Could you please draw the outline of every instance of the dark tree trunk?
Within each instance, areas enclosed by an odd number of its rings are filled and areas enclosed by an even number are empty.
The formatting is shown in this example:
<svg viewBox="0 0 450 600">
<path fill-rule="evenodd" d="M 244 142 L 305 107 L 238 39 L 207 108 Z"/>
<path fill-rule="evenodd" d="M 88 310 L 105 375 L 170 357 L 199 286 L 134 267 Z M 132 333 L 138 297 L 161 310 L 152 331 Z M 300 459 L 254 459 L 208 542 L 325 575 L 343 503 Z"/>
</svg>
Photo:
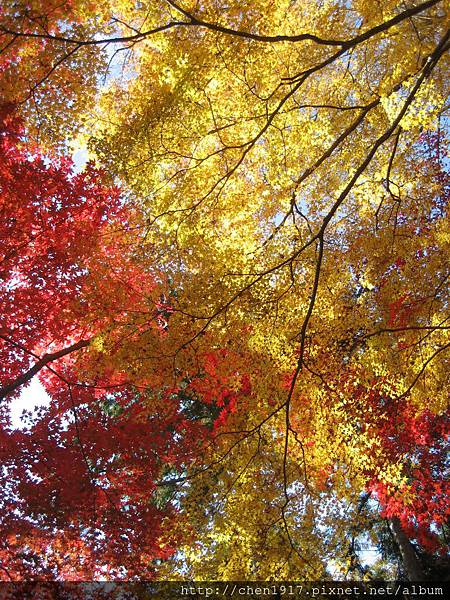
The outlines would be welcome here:
<svg viewBox="0 0 450 600">
<path fill-rule="evenodd" d="M 389 520 L 390 527 L 401 554 L 405 571 L 409 580 L 412 581 L 424 581 L 426 578 L 422 565 L 417 556 L 413 545 L 403 530 L 400 522 L 398 518 L 395 517 Z"/>
</svg>

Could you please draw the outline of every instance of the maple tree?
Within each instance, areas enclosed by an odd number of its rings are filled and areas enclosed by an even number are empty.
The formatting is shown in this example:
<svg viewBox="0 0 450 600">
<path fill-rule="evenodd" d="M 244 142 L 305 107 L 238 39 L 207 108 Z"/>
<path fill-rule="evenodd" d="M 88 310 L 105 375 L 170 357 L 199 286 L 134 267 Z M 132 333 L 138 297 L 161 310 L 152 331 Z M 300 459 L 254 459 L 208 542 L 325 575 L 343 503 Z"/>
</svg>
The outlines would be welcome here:
<svg viewBox="0 0 450 600">
<path fill-rule="evenodd" d="M 104 469 L 100 517 L 77 513 L 61 481 L 61 552 L 72 543 L 86 549 L 85 568 L 70 562 L 71 573 L 98 573 L 100 553 L 113 576 L 183 577 L 187 572 L 198 579 L 281 578 L 321 579 L 333 564 L 343 574 L 356 572 L 358 537 L 368 531 L 375 543 L 385 538 L 377 524 L 386 519 L 408 578 L 433 577 L 426 556 L 444 562 L 447 518 L 448 285 L 448 142 L 446 71 L 450 36 L 444 2 L 353 1 L 263 2 L 102 2 L 95 5 L 79 0 L 58 6 L 43 2 L 5 5 L 2 13 L 3 79 L 8 98 L 17 101 L 31 140 L 41 139 L 53 152 L 61 138 L 72 144 L 74 131 L 103 170 L 103 179 L 119 182 L 127 194 L 126 210 L 117 193 L 96 182 L 101 175 L 92 167 L 71 179 L 62 161 L 57 168 L 62 210 L 76 211 L 72 226 L 65 217 L 53 237 L 61 243 L 36 263 L 31 203 L 10 227 L 20 248 L 10 263 L 9 282 L 27 276 L 28 288 L 19 290 L 6 327 L 16 346 L 9 347 L 6 396 L 35 362 L 16 343 L 31 350 L 39 362 L 47 343 L 66 348 L 86 340 L 86 348 L 59 358 L 64 367 L 39 371 L 54 401 L 47 413 L 36 417 L 31 434 L 17 434 L 24 449 L 58 416 L 60 424 L 45 452 L 58 455 L 56 440 L 79 440 L 71 458 L 73 474 L 84 463 L 76 494 L 90 496 Z M 31 506 L 38 493 L 27 485 L 27 466 L 11 454 L 11 466 Z M 145 498 L 156 497 L 164 463 L 169 466 L 163 510 L 148 509 Z M 24 198 L 34 189 L 38 162 L 27 161 Z M 89 539 L 80 531 L 100 518 L 103 527 Z M 122 501 L 122 517 L 110 514 L 109 488 L 114 501 Z M 69 114 L 63 115 L 55 99 L 68 94 Z M 92 221 L 92 199 L 101 195 L 104 203 Z M 43 211 L 44 231 L 53 228 L 50 213 Z M 51 170 L 42 162 L 38 177 L 47 179 Z M 122 555 L 121 534 L 127 538 L 128 561 Z M 50 572 L 65 574 L 57 556 Z M 80 523 L 69 536 L 62 522 Z M 151 432 L 166 432 L 149 441 L 142 422 Z M 42 523 L 41 553 L 49 546 Z M 67 431 L 64 419 L 70 409 L 75 414 Z M 38 526 L 26 517 L 16 528 Z M 57 473 L 63 457 L 54 458 L 52 472 Z M 106 553 L 102 536 L 115 541 Z M 51 275 L 40 291 L 43 270 Z M 35 73 L 30 64 L 38 56 L 40 68 Z M 67 239 L 77 240 L 67 257 Z M 106 391 L 108 385 L 117 385 L 116 397 Z M 80 72 L 87 78 L 81 91 Z"/>
<path fill-rule="evenodd" d="M 163 484 L 163 476 L 188 464 L 193 453 L 193 439 L 199 445 L 209 430 L 200 422 L 184 414 L 178 397 L 166 384 L 152 392 L 153 383 L 133 378 L 114 365 L 114 354 L 119 354 L 123 344 L 143 335 L 157 338 L 163 334 L 161 304 L 153 273 L 138 266 L 126 238 L 132 227 L 132 213 L 124 208 L 117 190 L 102 184 L 102 174 L 90 164 L 82 173 L 74 174 L 70 160 L 50 161 L 38 153 L 27 151 L 21 125 L 11 105 L 2 108 L 0 157 L 2 285 L 0 300 L 3 315 L 1 332 L 2 380 L 2 417 L 1 424 L 2 490 L 1 547 L 2 571 L 8 578 L 47 577 L 88 578 L 105 571 L 113 576 L 126 567 L 128 576 L 151 574 L 154 562 L 171 554 L 169 542 L 159 542 L 162 521 L 174 515 L 173 507 L 168 505 L 171 489 Z M 50 407 L 31 419 L 27 431 L 10 431 L 8 403 L 38 373 L 52 401 Z M 115 346 L 105 362 L 100 359 L 103 351 L 98 332 L 107 329 Z M 133 554 L 129 565 L 125 559 L 130 547 L 142 547 L 142 561 Z M 90 346 L 90 356 L 81 353 Z M 152 411 L 142 410 L 148 403 Z"/>
</svg>

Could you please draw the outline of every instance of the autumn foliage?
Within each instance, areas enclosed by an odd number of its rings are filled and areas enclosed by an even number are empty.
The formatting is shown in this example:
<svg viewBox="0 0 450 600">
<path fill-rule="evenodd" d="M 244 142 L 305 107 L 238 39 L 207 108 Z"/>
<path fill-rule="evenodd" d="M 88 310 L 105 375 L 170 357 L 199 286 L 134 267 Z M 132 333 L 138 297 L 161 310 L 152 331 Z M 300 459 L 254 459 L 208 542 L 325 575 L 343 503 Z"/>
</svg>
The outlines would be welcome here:
<svg viewBox="0 0 450 600">
<path fill-rule="evenodd" d="M 144 328 L 157 336 L 162 335 L 158 304 L 152 301 L 156 285 L 152 275 L 136 265 L 124 240 L 130 228 L 130 215 L 121 205 L 118 190 L 102 184 L 102 173 L 89 165 L 81 174 L 74 174 L 70 159 L 49 160 L 36 152 L 27 153 L 22 127 L 11 106 L 3 106 L 1 136 L 2 284 L 2 325 L 3 397 L 9 400 L 18 394 L 34 365 L 52 400 L 51 407 L 30 421 L 27 431 L 9 431 L 7 403 L 3 405 L 2 440 L 1 446 L 3 471 L 2 565 L 9 578 L 43 577 L 92 578 L 103 569 L 112 576 L 118 576 L 125 567 L 129 575 L 150 576 L 155 559 L 168 557 L 174 549 L 169 542 L 161 542 L 161 521 L 174 515 L 173 507 L 166 507 L 170 494 L 158 479 L 168 472 L 176 472 L 190 462 L 208 429 L 184 416 L 176 390 L 161 386 L 153 391 L 150 383 L 133 377 L 99 358 L 102 349 L 96 333 L 114 325 L 114 351 L 118 352 L 123 339 L 131 339 Z M 142 548 L 142 560 L 130 555 L 131 564 L 123 563 L 131 545 Z M 98 350 L 92 356 L 76 356 L 90 344 Z M 124 318 L 130 312 L 143 313 L 138 323 Z M 83 383 L 79 381 L 80 372 L 86 373 Z M 153 405 L 150 412 L 144 408 L 147 403 Z M 159 399 L 151 402 L 153 392 Z"/>
<path fill-rule="evenodd" d="M 305 1 L 197 2 L 105 0 L 25 1 L 4 2 L 0 10 L 0 310 L 0 419 L 1 482 L 0 547 L 1 577 L 6 580 L 191 579 L 439 579 L 448 567 L 448 250 L 449 167 L 446 77 L 450 36 L 444 2 Z M 10 407 L 37 377 L 49 397 L 49 405 L 24 414 L 20 429 L 10 422 Z M 370 564 L 363 555 L 364 544 L 379 553 Z M 87 159 L 74 166 L 71 153 Z"/>
</svg>

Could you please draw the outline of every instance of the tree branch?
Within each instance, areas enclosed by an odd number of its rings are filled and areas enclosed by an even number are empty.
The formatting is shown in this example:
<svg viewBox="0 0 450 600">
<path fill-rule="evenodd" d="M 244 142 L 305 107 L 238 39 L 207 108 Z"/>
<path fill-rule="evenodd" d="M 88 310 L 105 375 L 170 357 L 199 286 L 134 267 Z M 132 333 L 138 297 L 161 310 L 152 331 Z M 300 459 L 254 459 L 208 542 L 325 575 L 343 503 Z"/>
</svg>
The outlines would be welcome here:
<svg viewBox="0 0 450 600">
<path fill-rule="evenodd" d="M 3 399 L 10 394 L 29 381 L 43 368 L 56 360 L 79 350 L 85 347 L 89 346 L 91 340 L 81 340 L 70 346 L 52 353 L 43 356 L 27 371 L 18 377 L 13 381 L 0 388 L 0 399 Z M 6 336 L 0 335 L 0 338 L 13 345 L 18 345 L 13 341 L 8 339 Z"/>
</svg>

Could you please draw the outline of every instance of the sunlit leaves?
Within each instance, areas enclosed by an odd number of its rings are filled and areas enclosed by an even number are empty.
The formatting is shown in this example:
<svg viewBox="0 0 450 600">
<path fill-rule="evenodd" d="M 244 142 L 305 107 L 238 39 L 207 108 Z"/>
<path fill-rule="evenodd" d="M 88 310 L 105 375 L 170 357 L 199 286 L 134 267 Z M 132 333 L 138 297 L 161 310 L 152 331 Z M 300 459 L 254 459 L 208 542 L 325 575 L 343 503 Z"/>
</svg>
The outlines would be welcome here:
<svg viewBox="0 0 450 600">
<path fill-rule="evenodd" d="M 354 540 L 377 518 L 396 519 L 418 547 L 437 553 L 445 515 L 443 491 L 448 373 L 448 171 L 445 79 L 448 43 L 443 2 L 431 1 L 409 7 L 400 2 L 277 2 L 137 3 L 103 2 L 98 10 L 82 1 L 60 10 L 47 35 L 37 38 L 26 31 L 5 50 L 4 73 L 9 95 L 34 92 L 32 56 L 43 72 L 67 50 L 74 51 L 23 106 L 29 132 L 36 133 L 41 105 L 49 123 L 69 139 L 74 128 L 111 181 L 122 184 L 130 217 L 117 233 L 112 212 L 95 225 L 106 233 L 92 247 L 79 246 L 89 276 L 70 301 L 80 323 L 94 336 L 89 348 L 67 367 L 77 380 L 102 388 L 87 401 L 85 424 L 93 453 L 111 475 L 111 485 L 141 515 L 147 494 L 152 496 L 150 515 L 167 510 L 164 536 L 152 541 L 155 555 L 166 558 L 176 542 L 182 566 L 169 561 L 159 573 L 177 577 L 187 569 L 196 578 L 321 578 L 333 561 L 344 577 L 357 559 Z M 151 541 L 137 530 L 124 573 L 137 573 L 144 561 L 138 543 Z M 109 426 L 119 438 L 120 457 L 106 439 Z M 97 440 L 92 430 L 96 418 L 110 420 Z M 70 109 L 64 116 L 54 102 L 66 93 Z M 86 184 L 98 174 L 90 170 L 72 181 Z M 117 399 L 105 392 L 107 384 L 120 387 Z M 18 24 L 8 5 L 5 14 L 10 27 Z M 150 438 L 144 443 L 138 424 L 149 427 Z M 42 132 L 48 143 L 53 137 L 47 125 Z M 157 477 L 165 479 L 161 491 L 155 491 Z M 107 557 L 116 565 L 117 547 Z M 15 85 L 9 72 L 22 74 Z M 161 464 L 151 453 L 158 446 Z M 62 391 L 57 401 L 67 407 Z"/>
</svg>

